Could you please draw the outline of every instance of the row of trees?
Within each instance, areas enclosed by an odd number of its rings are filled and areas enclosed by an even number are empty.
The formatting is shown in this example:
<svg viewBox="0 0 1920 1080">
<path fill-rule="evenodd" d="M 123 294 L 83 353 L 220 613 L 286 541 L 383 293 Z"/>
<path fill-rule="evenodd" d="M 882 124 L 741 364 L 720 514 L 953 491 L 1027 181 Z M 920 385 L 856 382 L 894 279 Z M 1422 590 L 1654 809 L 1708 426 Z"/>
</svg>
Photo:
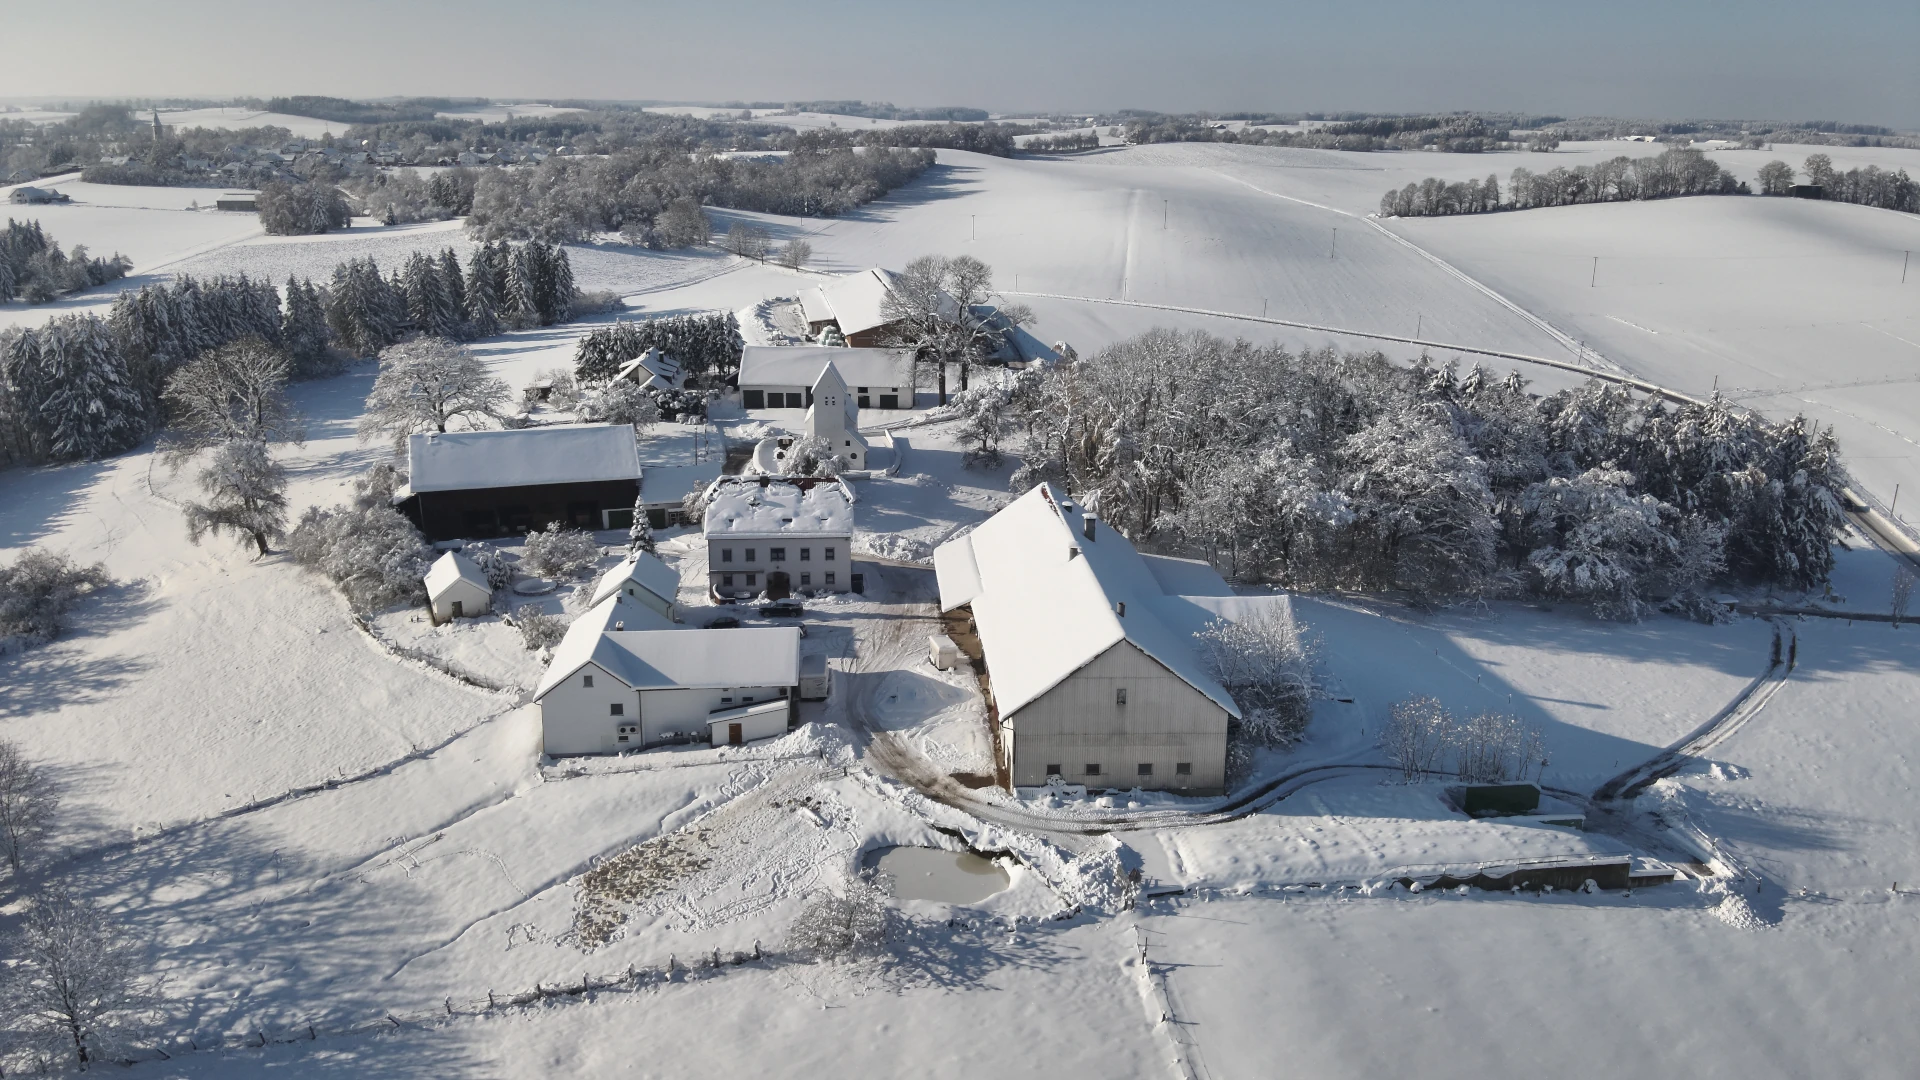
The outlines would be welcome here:
<svg viewBox="0 0 1920 1080">
<path fill-rule="evenodd" d="M 106 319 L 91 314 L 63 316 L 39 328 L 0 332 L 0 464 L 97 458 L 125 451 L 158 429 L 165 415 L 163 392 L 171 376 L 195 358 L 234 342 L 251 338 L 284 355 L 292 378 L 320 377 L 338 372 L 345 356 L 369 357 L 415 333 L 457 339 L 491 336 L 505 329 L 549 324 L 570 318 L 576 293 L 566 252 L 554 245 L 481 244 L 464 270 L 451 248 L 434 257 L 418 253 L 389 277 L 369 258 L 340 264 L 327 288 L 290 278 L 283 291 L 243 275 L 202 280 L 186 277 L 120 294 Z"/>
<path fill-rule="evenodd" d="M 680 200 L 689 200 L 696 213 L 701 204 L 737 209 L 809 216 L 835 216 L 876 199 L 918 176 L 935 161 L 933 151 L 898 149 L 796 151 L 780 159 L 728 158 L 663 147 L 596 158 L 554 157 L 533 168 L 483 171 L 476 181 L 467 230 L 478 240 L 510 239 L 555 242 L 580 240 L 599 232 L 620 231 L 666 247 L 686 238 L 688 222 L 672 237 L 660 228 L 661 218 Z"/>
<path fill-rule="evenodd" d="M 737 321 L 731 311 L 700 315 L 681 315 L 635 321 L 620 320 L 584 334 L 576 343 L 575 376 L 582 384 L 600 384 L 612 379 L 622 365 L 655 347 L 678 364 L 691 380 L 701 385 L 717 385 L 738 371 L 743 342 Z"/>
<path fill-rule="evenodd" d="M 1705 617 L 1715 610 L 1702 593 L 1722 577 L 1802 589 L 1824 583 L 1832 567 L 1831 542 L 1844 525 L 1841 463 L 1833 436 L 1798 417 L 1778 425 L 1720 400 L 1675 408 L 1598 380 L 1541 399 L 1526 392 L 1523 379 L 1428 364 L 1400 368 L 1378 354 L 1295 353 L 1192 333 L 1156 330 L 1083 359 L 1023 373 L 1006 389 L 981 388 L 994 421 L 977 435 L 988 446 L 1010 424 L 1025 462 L 1012 481 L 1017 489 L 1045 479 L 1063 484 L 1134 538 L 1204 555 L 1241 577 L 1303 588 L 1397 589 L 1428 597 L 1522 592 L 1592 604 L 1605 617 L 1638 618 L 1657 600 Z"/>
<path fill-rule="evenodd" d="M 1838 173 L 1827 154 L 1814 154 L 1806 158 L 1804 164 L 1806 183 L 1821 187 L 1823 199 L 1892 209 L 1912 213 L 1920 213 L 1920 186 L 1903 169 L 1889 172 L 1872 165 Z M 1795 181 L 1795 171 L 1785 162 L 1775 160 L 1760 169 L 1761 190 L 1764 194 L 1781 195 L 1790 193 Z"/>
<path fill-rule="evenodd" d="M 77 244 L 65 253 L 36 221 L 20 222 L 9 219 L 5 231 L 0 233 L 0 304 L 22 297 L 29 304 L 46 303 L 62 295 L 102 284 L 124 277 L 132 267 L 131 261 L 117 253 L 109 259 L 91 257 L 84 246 Z"/>
<path fill-rule="evenodd" d="M 1417 697 L 1393 705 L 1379 744 L 1404 781 L 1414 783 L 1449 771 L 1462 782 L 1480 784 L 1523 780 L 1538 767 L 1543 771 L 1547 759 L 1545 741 L 1537 728 L 1508 713 L 1484 712 L 1465 718 L 1457 717 L 1432 697 Z"/>
<path fill-rule="evenodd" d="M 1386 194 L 1381 201 L 1382 216 L 1432 216 L 1601 202 L 1655 199 L 1694 195 L 1751 193 L 1749 187 L 1698 150 L 1682 148 L 1643 158 L 1621 156 L 1589 166 L 1559 167 L 1537 174 L 1523 167 L 1514 169 L 1509 179 L 1507 200 L 1502 202 L 1496 177 L 1490 176 L 1484 181 L 1446 182 L 1433 177 Z"/>
<path fill-rule="evenodd" d="M 277 180 L 260 187 L 256 202 L 259 217 L 265 232 L 275 235 L 304 235 L 319 234 L 346 227 L 350 223 L 351 212 L 344 196 L 336 186 L 324 183 L 297 183 Z"/>
</svg>

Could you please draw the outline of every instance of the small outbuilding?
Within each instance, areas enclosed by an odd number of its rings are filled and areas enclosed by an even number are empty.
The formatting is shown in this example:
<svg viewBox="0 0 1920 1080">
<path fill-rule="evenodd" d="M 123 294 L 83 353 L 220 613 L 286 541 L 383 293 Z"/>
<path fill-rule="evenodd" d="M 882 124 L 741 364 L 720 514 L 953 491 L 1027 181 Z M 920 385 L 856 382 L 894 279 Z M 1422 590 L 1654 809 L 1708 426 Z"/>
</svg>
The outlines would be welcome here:
<svg viewBox="0 0 1920 1080">
<path fill-rule="evenodd" d="M 635 552 L 603 574 L 596 584 L 591 603 L 596 606 L 609 597 L 618 595 L 632 602 L 654 610 L 674 623 L 679 621 L 676 605 L 680 581 L 678 573 L 653 554 L 645 552 Z"/>
<path fill-rule="evenodd" d="M 15 187 L 8 198 L 15 204 L 54 204 L 71 202 L 71 197 L 55 190 L 26 186 Z"/>
<path fill-rule="evenodd" d="M 482 616 L 489 613 L 491 604 L 491 588 L 484 572 L 473 562 L 457 552 L 449 551 L 433 563 L 424 579 L 435 624 L 457 618 Z"/>
<path fill-rule="evenodd" d="M 225 192 L 215 200 L 215 208 L 221 211 L 244 212 L 252 213 L 258 211 L 256 192 Z"/>
</svg>

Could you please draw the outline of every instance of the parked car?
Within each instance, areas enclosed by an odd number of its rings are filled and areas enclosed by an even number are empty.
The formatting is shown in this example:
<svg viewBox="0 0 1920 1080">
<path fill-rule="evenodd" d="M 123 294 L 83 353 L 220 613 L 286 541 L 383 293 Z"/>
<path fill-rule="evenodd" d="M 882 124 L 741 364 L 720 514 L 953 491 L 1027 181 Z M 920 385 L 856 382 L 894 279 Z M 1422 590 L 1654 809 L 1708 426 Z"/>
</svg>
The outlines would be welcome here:
<svg viewBox="0 0 1920 1080">
<path fill-rule="evenodd" d="M 708 628 L 724 629 L 727 628 L 736 628 L 740 626 L 740 620 L 732 616 L 723 616 L 707 624 Z"/>
<path fill-rule="evenodd" d="M 763 617 L 774 618 L 798 618 L 804 616 L 804 606 L 800 601 L 788 599 L 771 602 L 760 607 L 759 612 Z"/>
</svg>

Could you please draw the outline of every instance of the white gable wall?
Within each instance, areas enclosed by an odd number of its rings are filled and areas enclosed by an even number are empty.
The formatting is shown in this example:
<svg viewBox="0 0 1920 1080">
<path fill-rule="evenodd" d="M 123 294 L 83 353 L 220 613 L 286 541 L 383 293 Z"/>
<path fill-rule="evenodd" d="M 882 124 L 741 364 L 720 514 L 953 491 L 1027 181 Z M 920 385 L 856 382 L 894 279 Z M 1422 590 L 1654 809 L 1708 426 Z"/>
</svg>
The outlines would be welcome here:
<svg viewBox="0 0 1920 1080">
<path fill-rule="evenodd" d="M 462 606 L 457 616 L 470 618 L 486 615 L 490 611 L 491 593 L 487 588 L 461 578 L 456 578 L 444 585 L 431 599 L 431 609 L 436 622 L 443 622 L 456 616 L 454 605 L 457 601 Z"/>
<path fill-rule="evenodd" d="M 1127 640 L 1123 640 L 1001 722 L 1011 731 L 1013 784 L 1020 787 L 1045 784 L 1049 765 L 1061 765 L 1064 781 L 1095 786 L 1215 794 L 1225 790 L 1225 747 L 1229 716 L 1222 707 Z M 1192 775 L 1177 775 L 1177 764 L 1190 763 Z M 1139 776 L 1140 764 L 1152 764 L 1152 776 Z M 1085 773 L 1088 763 L 1101 766 L 1097 777 Z M 1117 690 L 1127 691 L 1127 704 L 1117 705 Z"/>
<path fill-rule="evenodd" d="M 596 664 L 589 663 L 554 687 L 540 701 L 543 736 L 543 753 L 554 756 L 611 752 L 625 748 L 639 749 L 642 743 L 637 741 L 623 746 L 616 741 L 618 724 L 639 722 L 640 694 Z M 612 715 L 611 705 L 622 705 L 622 715 Z M 584 686 L 586 676 L 592 676 L 593 687 Z"/>
</svg>

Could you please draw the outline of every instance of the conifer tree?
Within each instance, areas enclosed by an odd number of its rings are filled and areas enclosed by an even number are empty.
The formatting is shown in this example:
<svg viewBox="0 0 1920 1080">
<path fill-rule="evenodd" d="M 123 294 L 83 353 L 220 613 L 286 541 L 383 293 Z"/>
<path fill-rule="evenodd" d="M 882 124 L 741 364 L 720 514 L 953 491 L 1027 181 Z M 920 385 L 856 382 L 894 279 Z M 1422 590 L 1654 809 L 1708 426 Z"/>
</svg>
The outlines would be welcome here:
<svg viewBox="0 0 1920 1080">
<path fill-rule="evenodd" d="M 299 377 L 314 377 L 338 372 L 339 364 L 331 344 L 330 334 L 319 291 L 309 281 L 297 282 L 290 276 L 286 289 L 286 307 L 281 334 L 283 346 L 293 361 L 295 375 Z"/>
<path fill-rule="evenodd" d="M 493 244 L 483 244 L 475 249 L 469 267 L 465 293 L 465 307 L 469 335 L 474 338 L 486 338 L 498 335 L 502 328 L 502 298 L 496 270 Z"/>
</svg>

